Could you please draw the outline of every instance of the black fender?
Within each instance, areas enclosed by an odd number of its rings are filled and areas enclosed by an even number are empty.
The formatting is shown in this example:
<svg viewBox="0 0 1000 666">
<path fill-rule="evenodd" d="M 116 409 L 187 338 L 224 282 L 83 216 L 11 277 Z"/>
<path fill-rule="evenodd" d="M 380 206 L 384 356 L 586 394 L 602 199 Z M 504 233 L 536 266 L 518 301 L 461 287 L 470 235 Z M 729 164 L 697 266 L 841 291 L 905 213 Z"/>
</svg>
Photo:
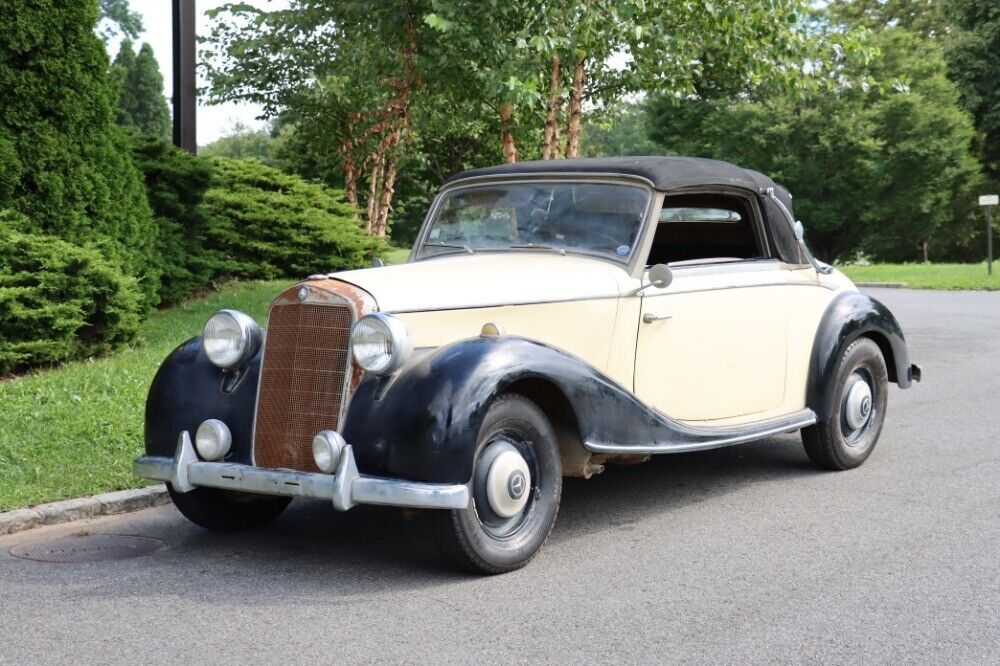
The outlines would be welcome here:
<svg viewBox="0 0 1000 666">
<path fill-rule="evenodd" d="M 225 422 L 232 432 L 233 443 L 224 461 L 250 464 L 252 460 L 252 432 L 262 350 L 243 367 L 236 370 L 223 371 L 209 361 L 203 350 L 200 336 L 181 344 L 163 362 L 155 375 L 148 393 L 145 412 L 145 447 L 147 455 L 174 456 L 179 434 L 186 430 L 193 436 L 199 425 L 208 418 L 217 418 Z"/>
<path fill-rule="evenodd" d="M 699 429 L 681 424 L 641 403 L 631 392 L 579 358 L 540 342 L 515 336 L 473 338 L 450 344 L 416 358 L 390 379 L 367 375 L 360 383 L 349 406 L 341 433 L 353 447 L 359 469 L 381 475 L 435 483 L 466 483 L 471 478 L 479 431 L 491 402 L 523 380 L 543 380 L 557 389 L 571 406 L 582 444 L 592 451 L 651 451 L 690 450 L 719 440 L 721 430 Z"/>
<path fill-rule="evenodd" d="M 920 368 L 911 364 L 903 332 L 898 322 L 885 305 L 866 294 L 851 291 L 842 293 L 831 301 L 822 317 L 815 336 L 811 356 L 806 401 L 806 405 L 814 411 L 820 420 L 828 419 L 837 412 L 834 403 L 836 391 L 835 380 L 836 366 L 845 349 L 860 337 L 869 337 L 880 347 L 887 366 L 889 379 L 904 389 L 920 379 Z"/>
</svg>

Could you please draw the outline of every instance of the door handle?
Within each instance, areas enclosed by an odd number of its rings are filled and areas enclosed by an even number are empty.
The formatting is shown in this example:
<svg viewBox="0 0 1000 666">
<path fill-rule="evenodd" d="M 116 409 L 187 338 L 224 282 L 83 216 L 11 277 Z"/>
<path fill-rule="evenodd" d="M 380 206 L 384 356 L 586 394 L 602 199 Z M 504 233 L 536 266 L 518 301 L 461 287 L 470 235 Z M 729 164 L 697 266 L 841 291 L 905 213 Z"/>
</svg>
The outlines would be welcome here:
<svg viewBox="0 0 1000 666">
<path fill-rule="evenodd" d="M 643 323 L 649 324 L 658 321 L 666 320 L 672 317 L 668 315 L 657 316 L 649 313 L 643 315 L 642 319 Z"/>
</svg>

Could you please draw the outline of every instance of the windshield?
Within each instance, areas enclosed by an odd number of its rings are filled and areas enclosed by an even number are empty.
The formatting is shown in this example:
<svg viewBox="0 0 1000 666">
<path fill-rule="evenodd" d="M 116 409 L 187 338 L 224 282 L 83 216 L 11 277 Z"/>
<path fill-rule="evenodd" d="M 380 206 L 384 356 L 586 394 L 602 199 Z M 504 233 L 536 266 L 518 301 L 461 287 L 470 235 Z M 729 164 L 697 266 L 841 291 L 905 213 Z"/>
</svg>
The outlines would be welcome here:
<svg viewBox="0 0 1000 666">
<path fill-rule="evenodd" d="M 418 258 L 465 252 L 527 250 L 596 254 L 625 263 L 633 251 L 650 197 L 648 190 L 635 186 L 620 184 L 538 182 L 534 183 L 509 183 L 472 186 L 447 193 L 441 201 L 417 254 Z"/>
</svg>

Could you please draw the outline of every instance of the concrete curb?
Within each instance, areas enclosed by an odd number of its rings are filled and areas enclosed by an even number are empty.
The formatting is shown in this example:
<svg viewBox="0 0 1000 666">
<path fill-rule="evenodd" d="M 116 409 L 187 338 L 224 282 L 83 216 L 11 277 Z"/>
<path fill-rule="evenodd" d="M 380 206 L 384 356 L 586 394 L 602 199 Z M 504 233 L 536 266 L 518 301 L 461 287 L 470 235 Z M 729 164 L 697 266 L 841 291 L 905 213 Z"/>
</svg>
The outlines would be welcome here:
<svg viewBox="0 0 1000 666">
<path fill-rule="evenodd" d="M 859 288 L 886 288 L 903 289 L 908 288 L 908 283 L 904 282 L 856 282 L 855 285 Z"/>
<path fill-rule="evenodd" d="M 165 504 L 171 501 L 164 485 L 156 485 L 142 488 L 111 492 L 98 495 L 61 501 L 0 513 L 0 536 L 11 534 L 40 526 L 64 523 L 98 516 L 120 514 Z"/>
</svg>

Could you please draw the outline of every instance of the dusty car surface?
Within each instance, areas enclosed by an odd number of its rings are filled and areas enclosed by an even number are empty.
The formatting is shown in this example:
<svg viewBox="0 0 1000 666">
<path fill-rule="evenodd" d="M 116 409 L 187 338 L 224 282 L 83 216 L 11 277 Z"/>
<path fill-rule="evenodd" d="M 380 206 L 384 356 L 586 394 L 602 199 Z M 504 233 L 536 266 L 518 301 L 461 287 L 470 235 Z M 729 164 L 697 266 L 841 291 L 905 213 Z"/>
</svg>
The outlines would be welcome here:
<svg viewBox="0 0 1000 666">
<path fill-rule="evenodd" d="M 920 368 L 911 363 L 899 324 L 885 306 L 858 291 L 844 275 L 810 256 L 788 192 L 762 174 L 710 159 L 624 157 L 523 163 L 464 172 L 448 181 L 432 205 L 407 264 L 312 276 L 280 293 L 270 306 L 265 333 L 248 315 L 224 309 L 166 359 L 151 385 L 146 412 L 145 454 L 134 463 L 139 476 L 166 481 L 177 508 L 197 525 L 216 530 L 248 529 L 274 519 L 294 497 L 323 498 L 342 511 L 362 502 L 427 509 L 430 524 L 448 555 L 465 568 L 494 574 L 521 567 L 540 549 L 556 519 L 563 476 L 591 477 L 609 464 L 639 462 L 653 455 L 703 450 L 800 430 L 807 455 L 822 468 L 844 470 L 859 466 L 871 453 L 883 427 L 890 381 L 903 388 L 920 379 Z"/>
</svg>

